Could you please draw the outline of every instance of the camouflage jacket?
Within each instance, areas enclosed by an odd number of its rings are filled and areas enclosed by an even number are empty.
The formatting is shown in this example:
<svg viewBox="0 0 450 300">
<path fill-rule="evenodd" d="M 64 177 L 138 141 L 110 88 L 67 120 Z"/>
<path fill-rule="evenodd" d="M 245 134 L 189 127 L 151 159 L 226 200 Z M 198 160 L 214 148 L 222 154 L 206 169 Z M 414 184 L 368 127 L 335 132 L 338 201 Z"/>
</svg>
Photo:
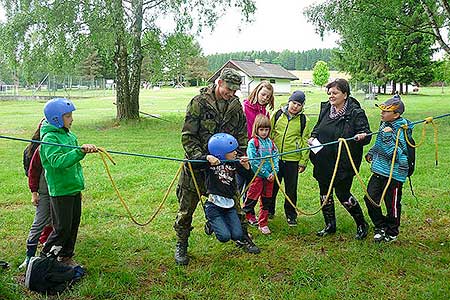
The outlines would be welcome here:
<svg viewBox="0 0 450 300">
<path fill-rule="evenodd" d="M 200 90 L 200 94 L 194 97 L 189 103 L 187 107 L 184 125 L 183 126 L 181 139 L 184 150 L 188 159 L 198 159 L 203 155 L 208 154 L 207 144 L 209 139 L 213 134 L 223 132 L 231 134 L 238 140 L 241 149 L 245 154 L 245 149 L 247 145 L 247 135 L 246 120 L 243 109 L 238 97 L 234 97 L 227 101 L 227 105 L 224 113 L 222 115 L 218 110 L 216 104 L 215 89 L 216 85 L 213 84 Z"/>
</svg>

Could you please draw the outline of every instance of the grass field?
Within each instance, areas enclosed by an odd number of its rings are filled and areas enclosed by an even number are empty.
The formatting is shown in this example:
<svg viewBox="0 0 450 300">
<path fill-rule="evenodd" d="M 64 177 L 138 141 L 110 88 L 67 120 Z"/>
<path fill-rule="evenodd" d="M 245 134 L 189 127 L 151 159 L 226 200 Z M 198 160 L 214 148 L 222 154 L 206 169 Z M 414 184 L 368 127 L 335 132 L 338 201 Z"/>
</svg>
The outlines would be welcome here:
<svg viewBox="0 0 450 300">
<path fill-rule="evenodd" d="M 319 239 L 314 233 L 324 225 L 321 214 L 310 217 L 300 216 L 298 227 L 289 228 L 283 215 L 283 202 L 280 195 L 277 204 L 277 215 L 271 223 L 272 235 L 266 236 L 251 228 L 256 243 L 263 250 L 260 255 L 245 254 L 231 243 L 222 244 L 203 233 L 204 216 L 200 207 L 195 214 L 189 248 L 191 261 L 188 267 L 175 266 L 173 255 L 175 235 L 172 227 L 177 211 L 177 199 L 172 191 L 161 212 L 149 226 L 142 228 L 131 223 L 112 188 L 97 154 L 89 155 L 82 161 L 87 187 L 83 195 L 83 212 L 76 249 L 76 259 L 87 268 L 88 275 L 70 291 L 64 293 L 58 299 L 352 299 L 448 299 L 450 294 L 450 187 L 450 118 L 436 120 L 439 127 L 439 165 L 435 167 L 432 129 L 428 128 L 425 145 L 417 149 L 417 165 L 413 180 L 417 200 L 412 196 L 406 183 L 403 192 L 402 222 L 399 240 L 392 244 L 376 244 L 371 240 L 372 228 L 368 240 L 354 241 L 355 225 L 342 206 L 337 205 L 337 234 Z M 180 131 L 187 102 L 198 92 L 196 88 L 142 91 L 140 109 L 145 112 L 159 114 L 167 121 L 144 117 L 138 122 L 115 124 L 114 97 L 105 96 L 89 99 L 73 99 L 77 109 L 74 113 L 73 131 L 77 134 L 80 143 L 94 143 L 107 149 L 182 158 L 183 153 L 180 141 Z M 16 269 L 24 258 L 26 238 L 34 216 L 34 209 L 22 167 L 22 151 L 26 143 L 0 139 L 0 259 L 10 262 L 11 269 L 0 271 L 0 299 L 47 299 L 28 291 L 18 282 L 23 273 Z M 157 207 L 178 166 L 176 162 L 115 155 L 117 166 L 112 167 L 113 177 L 136 218 L 146 221 Z M 30 138 L 42 116 L 43 102 L 1 101 L 0 106 L 0 135 Z M 405 95 L 406 117 L 413 121 L 450 112 L 450 89 L 443 95 L 440 89 L 423 88 L 418 95 Z M 299 208 L 313 212 L 319 205 L 318 188 L 309 166 L 299 180 Z M 318 103 L 327 99 L 323 90 L 310 87 L 307 91 L 307 111 L 313 123 L 317 120 Z M 361 101 L 366 110 L 372 129 L 376 132 L 379 122 L 379 110 L 370 101 Z M 360 200 L 363 196 L 363 191 L 355 179 L 352 190 Z M 369 165 L 363 162 L 361 173 L 366 182 L 370 176 Z M 414 133 L 417 142 L 422 125 L 418 125 Z M 288 99 L 284 96 L 276 99 L 278 105 Z"/>
</svg>

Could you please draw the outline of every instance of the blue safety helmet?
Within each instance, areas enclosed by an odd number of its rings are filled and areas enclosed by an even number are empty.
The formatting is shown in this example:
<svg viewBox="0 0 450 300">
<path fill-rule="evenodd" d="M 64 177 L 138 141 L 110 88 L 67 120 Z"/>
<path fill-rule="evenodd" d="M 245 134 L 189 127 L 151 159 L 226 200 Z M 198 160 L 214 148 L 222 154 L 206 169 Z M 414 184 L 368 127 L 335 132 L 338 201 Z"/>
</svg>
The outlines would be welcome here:
<svg viewBox="0 0 450 300">
<path fill-rule="evenodd" d="M 62 128 L 64 126 L 63 115 L 72 112 L 76 109 L 73 103 L 69 100 L 65 98 L 55 98 L 50 100 L 45 104 L 44 109 L 44 114 L 48 122 L 52 125 L 58 128 Z"/>
<path fill-rule="evenodd" d="M 226 133 L 217 133 L 210 137 L 209 141 L 208 142 L 208 150 L 210 154 L 216 157 L 220 160 L 224 160 L 225 158 L 225 154 L 229 153 L 237 149 L 239 145 L 238 144 L 237 140 L 231 135 Z"/>
</svg>

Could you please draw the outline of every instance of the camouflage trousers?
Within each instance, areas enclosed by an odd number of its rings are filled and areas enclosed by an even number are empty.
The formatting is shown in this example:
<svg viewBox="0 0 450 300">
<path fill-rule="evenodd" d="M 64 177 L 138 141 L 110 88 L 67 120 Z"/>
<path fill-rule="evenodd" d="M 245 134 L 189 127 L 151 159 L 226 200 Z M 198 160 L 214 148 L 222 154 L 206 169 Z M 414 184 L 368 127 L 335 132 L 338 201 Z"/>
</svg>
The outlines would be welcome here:
<svg viewBox="0 0 450 300">
<path fill-rule="evenodd" d="M 191 230 L 193 229 L 192 224 L 193 215 L 200 200 L 198 195 L 190 172 L 186 165 L 181 172 L 176 192 L 179 203 L 179 208 L 175 222 L 173 227 L 176 232 L 179 241 L 187 241 Z M 206 195 L 206 191 L 204 175 L 203 171 L 194 171 L 195 176 L 201 195 Z M 239 201 L 235 199 L 235 204 L 245 235 L 247 232 L 247 222 L 245 218 L 245 214 L 242 210 Z"/>
</svg>

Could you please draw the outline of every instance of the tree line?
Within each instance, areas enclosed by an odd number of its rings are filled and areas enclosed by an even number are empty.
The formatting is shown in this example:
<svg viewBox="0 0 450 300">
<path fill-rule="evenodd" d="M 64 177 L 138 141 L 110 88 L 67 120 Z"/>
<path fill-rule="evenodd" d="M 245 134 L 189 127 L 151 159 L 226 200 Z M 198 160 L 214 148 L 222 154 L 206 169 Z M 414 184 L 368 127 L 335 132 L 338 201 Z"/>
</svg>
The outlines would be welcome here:
<svg viewBox="0 0 450 300">
<path fill-rule="evenodd" d="M 422 0 L 347 0 L 339 1 L 327 0 L 318 4 L 314 4 L 306 9 L 305 14 L 309 21 L 315 25 L 317 31 L 322 35 L 326 32 L 334 32 L 340 34 L 339 47 L 333 53 L 332 60 L 335 67 L 341 71 L 349 73 L 354 81 L 377 84 L 380 90 L 390 83 L 400 83 L 400 93 L 407 93 L 408 84 L 424 85 L 437 80 L 443 80 L 440 70 L 449 64 L 440 62 L 432 62 L 432 56 L 440 48 L 450 54 L 450 48 L 443 37 L 444 29 L 448 29 L 450 18 L 450 6 L 447 0 L 432 1 Z M 435 46 L 438 41 L 439 47 Z"/>
<path fill-rule="evenodd" d="M 270 51 L 245 51 L 210 55 L 206 56 L 208 63 L 208 71 L 215 71 L 225 64 L 229 59 L 252 61 L 259 59 L 265 62 L 279 64 L 288 70 L 312 70 L 317 61 L 323 61 L 327 62 L 330 68 L 334 69 L 331 59 L 333 49 L 311 49 L 313 50 L 301 51 L 295 51 L 283 50 L 282 52 Z"/>
</svg>

